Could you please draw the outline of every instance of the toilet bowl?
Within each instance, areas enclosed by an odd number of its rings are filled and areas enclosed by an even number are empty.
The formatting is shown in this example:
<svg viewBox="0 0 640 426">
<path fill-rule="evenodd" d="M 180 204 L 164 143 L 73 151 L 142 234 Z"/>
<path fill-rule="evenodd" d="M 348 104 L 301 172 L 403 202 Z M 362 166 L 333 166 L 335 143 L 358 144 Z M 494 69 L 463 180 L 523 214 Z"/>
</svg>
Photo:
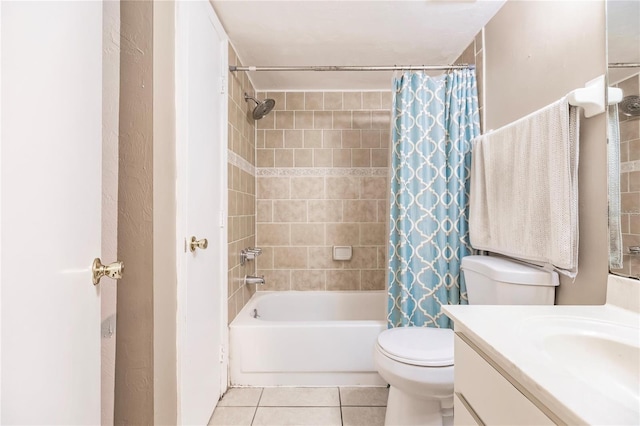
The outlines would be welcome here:
<svg viewBox="0 0 640 426">
<path fill-rule="evenodd" d="M 390 386 L 385 422 L 386 426 L 453 425 L 454 361 L 454 335 L 452 330 L 424 327 L 404 327 L 385 330 L 379 335 L 374 352 L 374 362 L 380 375 Z M 559 283 L 557 273 L 495 256 L 474 256 L 462 258 L 461 268 L 464 275 L 470 304 L 517 305 L 531 304 L 546 305 L 554 303 L 555 288 Z"/>
<path fill-rule="evenodd" d="M 448 329 L 408 327 L 385 330 L 379 335 L 374 352 L 374 362 L 379 373 L 390 385 L 390 389 L 385 420 L 387 426 L 396 425 L 400 426 L 452 424 L 453 390 L 454 377 L 453 368 L 453 331 Z"/>
</svg>

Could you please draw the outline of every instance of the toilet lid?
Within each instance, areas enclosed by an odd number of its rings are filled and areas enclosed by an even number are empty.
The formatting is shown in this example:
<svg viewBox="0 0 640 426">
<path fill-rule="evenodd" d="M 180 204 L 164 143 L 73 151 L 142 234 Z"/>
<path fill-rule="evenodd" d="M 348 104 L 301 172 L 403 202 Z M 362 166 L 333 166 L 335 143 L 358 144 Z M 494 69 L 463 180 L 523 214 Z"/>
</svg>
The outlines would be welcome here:
<svg viewBox="0 0 640 426">
<path fill-rule="evenodd" d="M 454 362 L 454 335 L 452 329 L 443 329 L 427 327 L 400 327 L 386 330 L 379 334 L 377 342 L 380 349 L 389 357 L 400 362 L 411 365 L 434 367 L 452 366 Z"/>
</svg>

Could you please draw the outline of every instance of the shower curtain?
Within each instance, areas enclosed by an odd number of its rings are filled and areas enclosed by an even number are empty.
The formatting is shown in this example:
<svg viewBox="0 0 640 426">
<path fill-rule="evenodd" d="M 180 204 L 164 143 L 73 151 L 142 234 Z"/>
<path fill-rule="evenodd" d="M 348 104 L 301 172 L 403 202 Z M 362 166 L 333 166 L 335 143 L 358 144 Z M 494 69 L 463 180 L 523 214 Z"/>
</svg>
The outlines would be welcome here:
<svg viewBox="0 0 640 426">
<path fill-rule="evenodd" d="M 394 102 L 392 122 L 392 135 L 388 294 L 388 327 L 413 326 L 451 327 L 450 319 L 440 310 L 443 304 L 466 304 L 466 290 L 460 269 L 461 258 L 471 253 L 468 235 L 468 211 L 471 140 L 480 134 L 478 104 L 475 71 L 471 69 L 461 69 L 436 77 L 417 72 L 407 72 L 394 79 Z"/>
</svg>

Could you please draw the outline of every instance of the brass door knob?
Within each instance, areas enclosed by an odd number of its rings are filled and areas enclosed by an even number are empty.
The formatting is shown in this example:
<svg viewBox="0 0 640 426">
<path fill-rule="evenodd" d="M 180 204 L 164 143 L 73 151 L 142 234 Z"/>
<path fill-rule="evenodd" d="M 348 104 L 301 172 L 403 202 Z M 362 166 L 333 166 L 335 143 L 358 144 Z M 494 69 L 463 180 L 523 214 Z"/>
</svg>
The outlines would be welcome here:
<svg viewBox="0 0 640 426">
<path fill-rule="evenodd" d="M 208 241 L 206 238 L 199 240 L 197 240 L 195 236 L 192 236 L 189 244 L 191 252 L 195 252 L 196 248 L 205 249 L 207 249 L 208 245 Z"/>
<path fill-rule="evenodd" d="M 124 271 L 124 264 L 122 261 L 118 261 L 105 265 L 102 264 L 100 258 L 95 258 L 92 265 L 93 284 L 95 285 L 99 284 L 101 277 L 106 276 L 116 280 L 121 278 Z"/>
</svg>

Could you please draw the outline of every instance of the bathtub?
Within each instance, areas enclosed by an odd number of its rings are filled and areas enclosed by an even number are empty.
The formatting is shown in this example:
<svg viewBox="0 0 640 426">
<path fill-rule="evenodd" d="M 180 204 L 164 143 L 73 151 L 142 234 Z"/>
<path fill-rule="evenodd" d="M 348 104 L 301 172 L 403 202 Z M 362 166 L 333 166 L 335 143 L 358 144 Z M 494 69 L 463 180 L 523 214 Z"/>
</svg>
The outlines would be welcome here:
<svg viewBox="0 0 640 426">
<path fill-rule="evenodd" d="M 378 386 L 386 384 L 376 371 L 373 362 L 373 351 L 378 334 L 386 328 L 385 314 L 386 291 L 336 292 L 307 292 L 285 291 L 281 292 L 259 292 L 254 294 L 230 325 L 230 380 L 232 386 Z"/>
</svg>

